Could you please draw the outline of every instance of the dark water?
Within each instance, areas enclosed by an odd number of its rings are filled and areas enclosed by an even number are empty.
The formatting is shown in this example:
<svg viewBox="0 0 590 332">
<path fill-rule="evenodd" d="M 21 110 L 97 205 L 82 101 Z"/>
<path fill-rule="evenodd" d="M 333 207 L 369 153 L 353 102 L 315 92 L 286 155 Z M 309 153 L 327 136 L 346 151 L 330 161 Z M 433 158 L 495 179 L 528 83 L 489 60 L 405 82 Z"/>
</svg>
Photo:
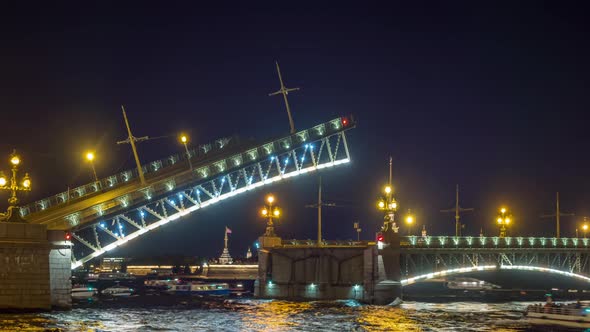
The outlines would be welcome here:
<svg viewBox="0 0 590 332">
<path fill-rule="evenodd" d="M 169 306 L 133 305 L 101 304 L 60 312 L 29 314 L 0 314 L 0 331 L 405 331 L 525 331 L 529 327 L 522 319 L 522 312 L 529 303 L 523 302 L 497 303 L 490 304 L 465 302 L 439 303 L 406 302 L 397 308 L 381 306 L 362 305 L 354 301 L 310 302 L 291 302 L 272 300 L 244 300 L 235 300 L 203 302 L 197 304 L 184 302 Z"/>
</svg>

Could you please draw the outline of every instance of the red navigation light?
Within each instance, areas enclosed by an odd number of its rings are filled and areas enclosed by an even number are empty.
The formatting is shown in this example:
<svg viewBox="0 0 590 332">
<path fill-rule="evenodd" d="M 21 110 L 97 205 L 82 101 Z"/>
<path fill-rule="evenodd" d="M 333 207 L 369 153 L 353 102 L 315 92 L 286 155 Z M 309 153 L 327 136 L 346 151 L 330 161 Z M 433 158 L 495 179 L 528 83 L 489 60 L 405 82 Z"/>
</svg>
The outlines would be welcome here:
<svg viewBox="0 0 590 332">
<path fill-rule="evenodd" d="M 347 126 L 349 123 L 348 119 L 346 117 L 342 117 L 344 118 L 341 118 L 341 121 L 343 126 Z"/>
<path fill-rule="evenodd" d="M 384 238 L 383 234 L 382 233 L 378 233 L 377 236 L 377 241 L 379 242 L 383 242 Z"/>
<path fill-rule="evenodd" d="M 71 234 L 68 232 L 66 232 L 65 237 L 65 238 L 68 242 L 71 238 Z"/>
</svg>

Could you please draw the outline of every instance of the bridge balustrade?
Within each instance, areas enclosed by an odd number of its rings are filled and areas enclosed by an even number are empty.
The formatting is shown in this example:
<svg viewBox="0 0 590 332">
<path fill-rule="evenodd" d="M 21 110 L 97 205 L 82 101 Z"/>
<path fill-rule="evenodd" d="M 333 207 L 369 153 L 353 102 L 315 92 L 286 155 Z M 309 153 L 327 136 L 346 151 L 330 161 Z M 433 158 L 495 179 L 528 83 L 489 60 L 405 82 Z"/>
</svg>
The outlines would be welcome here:
<svg viewBox="0 0 590 332">
<path fill-rule="evenodd" d="M 138 173 L 136 169 L 131 169 L 98 180 L 98 181 L 90 183 L 62 192 L 50 197 L 42 199 L 21 207 L 19 210 L 22 217 L 38 212 L 43 211 L 51 207 L 67 203 L 96 193 L 104 189 L 109 189 L 128 182 L 139 177 Z M 143 174 L 152 174 L 174 165 L 179 162 L 187 159 L 186 153 L 176 154 L 142 165 Z M 223 138 L 215 141 L 215 144 L 205 144 L 189 150 L 190 158 L 197 158 L 206 155 L 212 151 L 221 150 L 230 142 L 232 138 Z"/>
<path fill-rule="evenodd" d="M 586 238 L 556 238 L 534 237 L 476 237 L 468 236 L 464 237 L 446 236 L 408 236 L 402 237 L 401 244 L 402 248 L 533 248 L 537 249 L 542 248 L 587 248 L 590 244 L 590 239 Z"/>
</svg>

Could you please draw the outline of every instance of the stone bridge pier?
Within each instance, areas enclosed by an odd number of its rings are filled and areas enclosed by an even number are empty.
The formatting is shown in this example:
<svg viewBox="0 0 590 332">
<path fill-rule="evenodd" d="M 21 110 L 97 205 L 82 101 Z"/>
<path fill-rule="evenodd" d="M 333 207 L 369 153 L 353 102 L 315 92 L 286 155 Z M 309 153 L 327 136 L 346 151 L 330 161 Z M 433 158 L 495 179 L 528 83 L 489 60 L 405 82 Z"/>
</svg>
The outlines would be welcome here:
<svg viewBox="0 0 590 332">
<path fill-rule="evenodd" d="M 71 307 L 71 243 L 65 240 L 65 231 L 48 231 L 45 225 L 31 224 L 23 222 L 0 222 L 0 310 L 49 310 L 53 308 L 67 309 Z"/>
<path fill-rule="evenodd" d="M 259 237 L 260 244 L 258 277 L 255 283 L 255 295 L 264 298 L 276 298 L 296 300 L 319 300 L 354 299 L 363 302 L 383 305 L 388 304 L 401 296 L 400 247 L 400 238 L 398 234 L 391 231 L 385 234 L 384 239 L 379 245 L 374 242 L 342 242 L 324 241 L 320 247 L 315 241 L 282 240 L 278 237 Z"/>
</svg>

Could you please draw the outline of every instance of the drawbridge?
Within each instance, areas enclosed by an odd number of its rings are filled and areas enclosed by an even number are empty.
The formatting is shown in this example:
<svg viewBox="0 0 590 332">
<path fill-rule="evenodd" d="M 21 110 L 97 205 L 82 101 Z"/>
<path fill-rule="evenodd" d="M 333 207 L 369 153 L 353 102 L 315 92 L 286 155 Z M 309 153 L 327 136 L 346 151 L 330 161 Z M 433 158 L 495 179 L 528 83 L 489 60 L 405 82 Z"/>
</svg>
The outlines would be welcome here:
<svg viewBox="0 0 590 332">
<path fill-rule="evenodd" d="M 20 215 L 29 223 L 44 224 L 48 229 L 68 231 L 74 244 L 72 259 L 72 270 L 80 265 L 167 223 L 178 220 L 198 210 L 260 187 L 325 168 L 329 168 L 350 162 L 350 155 L 345 133 L 357 125 L 351 115 L 336 118 L 307 129 L 261 142 L 243 141 L 235 137 L 229 137 L 189 150 L 187 154 L 174 155 L 142 165 L 145 181 L 141 183 L 137 170 L 128 170 L 35 202 L 19 208 Z"/>
</svg>

